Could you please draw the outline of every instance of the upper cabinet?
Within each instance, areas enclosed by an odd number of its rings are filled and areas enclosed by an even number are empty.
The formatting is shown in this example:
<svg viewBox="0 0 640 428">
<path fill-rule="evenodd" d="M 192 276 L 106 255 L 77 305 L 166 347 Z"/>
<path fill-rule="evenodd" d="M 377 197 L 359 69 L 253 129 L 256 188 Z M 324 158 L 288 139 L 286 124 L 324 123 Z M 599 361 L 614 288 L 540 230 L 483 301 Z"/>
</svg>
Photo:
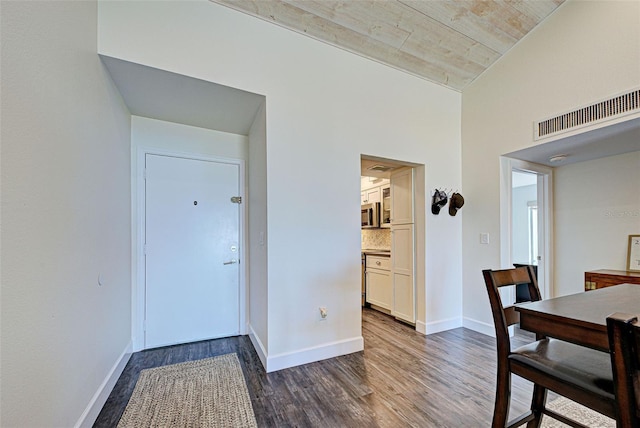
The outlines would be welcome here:
<svg viewBox="0 0 640 428">
<path fill-rule="evenodd" d="M 391 225 L 410 224 L 414 223 L 413 210 L 413 168 L 407 168 L 391 174 L 390 184 L 391 218 Z"/>
<path fill-rule="evenodd" d="M 381 192 L 380 187 L 376 187 L 371 189 L 365 190 L 361 192 L 361 204 L 367 204 L 372 203 L 381 202 Z"/>
<path fill-rule="evenodd" d="M 376 203 L 376 202 L 381 203 L 383 202 L 382 195 L 384 187 L 389 187 L 389 179 L 383 179 L 379 178 L 362 176 L 361 179 L 361 204 Z"/>
<path fill-rule="evenodd" d="M 380 228 L 390 228 L 391 224 L 391 188 L 390 184 L 381 186 L 381 197 Z"/>
</svg>

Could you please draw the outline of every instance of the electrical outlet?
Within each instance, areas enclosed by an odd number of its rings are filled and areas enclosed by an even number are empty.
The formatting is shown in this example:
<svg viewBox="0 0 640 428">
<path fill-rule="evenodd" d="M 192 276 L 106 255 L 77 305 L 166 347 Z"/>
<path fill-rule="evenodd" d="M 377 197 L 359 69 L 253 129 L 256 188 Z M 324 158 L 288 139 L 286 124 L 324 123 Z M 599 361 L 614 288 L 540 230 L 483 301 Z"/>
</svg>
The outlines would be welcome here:
<svg viewBox="0 0 640 428">
<path fill-rule="evenodd" d="M 319 309 L 320 315 L 320 319 L 321 321 L 326 320 L 328 314 L 327 312 L 327 308 L 325 307 L 320 307 Z"/>
<path fill-rule="evenodd" d="M 481 233 L 480 236 L 480 243 L 483 244 L 489 244 L 489 233 Z"/>
</svg>

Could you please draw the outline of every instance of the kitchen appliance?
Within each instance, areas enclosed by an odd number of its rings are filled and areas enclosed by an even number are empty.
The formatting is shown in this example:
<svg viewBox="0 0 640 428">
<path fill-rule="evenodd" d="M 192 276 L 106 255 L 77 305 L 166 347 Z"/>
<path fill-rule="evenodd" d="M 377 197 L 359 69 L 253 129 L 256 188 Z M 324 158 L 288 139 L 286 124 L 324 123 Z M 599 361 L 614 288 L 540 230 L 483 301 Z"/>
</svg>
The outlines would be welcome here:
<svg viewBox="0 0 640 428">
<path fill-rule="evenodd" d="M 361 226 L 363 229 L 374 228 L 380 228 L 380 217 L 379 213 L 380 209 L 380 202 L 370 203 L 361 205 Z"/>
</svg>

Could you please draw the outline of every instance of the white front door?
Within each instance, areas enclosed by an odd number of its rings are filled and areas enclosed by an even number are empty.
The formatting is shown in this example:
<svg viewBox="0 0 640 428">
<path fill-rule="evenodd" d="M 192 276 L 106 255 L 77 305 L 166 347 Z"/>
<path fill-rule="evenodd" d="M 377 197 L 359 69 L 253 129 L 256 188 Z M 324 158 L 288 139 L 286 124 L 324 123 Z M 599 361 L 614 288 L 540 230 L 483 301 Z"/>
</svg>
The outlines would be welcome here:
<svg viewBox="0 0 640 428">
<path fill-rule="evenodd" d="M 146 154 L 145 211 L 145 348 L 237 335 L 240 331 L 239 246 L 240 204 L 231 202 L 231 198 L 240 195 L 240 168 L 237 164 Z"/>
</svg>

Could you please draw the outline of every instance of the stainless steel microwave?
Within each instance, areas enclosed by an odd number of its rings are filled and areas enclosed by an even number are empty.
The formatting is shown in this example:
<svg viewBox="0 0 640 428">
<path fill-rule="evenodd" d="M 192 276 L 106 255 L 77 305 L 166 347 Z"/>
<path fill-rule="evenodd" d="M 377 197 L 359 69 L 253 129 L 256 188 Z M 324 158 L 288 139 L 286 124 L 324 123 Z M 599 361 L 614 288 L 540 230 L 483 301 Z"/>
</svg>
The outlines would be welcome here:
<svg viewBox="0 0 640 428">
<path fill-rule="evenodd" d="M 380 202 L 365 204 L 361 205 L 361 226 L 364 230 L 364 228 L 380 228 L 380 219 L 379 215 L 380 209 Z"/>
</svg>

